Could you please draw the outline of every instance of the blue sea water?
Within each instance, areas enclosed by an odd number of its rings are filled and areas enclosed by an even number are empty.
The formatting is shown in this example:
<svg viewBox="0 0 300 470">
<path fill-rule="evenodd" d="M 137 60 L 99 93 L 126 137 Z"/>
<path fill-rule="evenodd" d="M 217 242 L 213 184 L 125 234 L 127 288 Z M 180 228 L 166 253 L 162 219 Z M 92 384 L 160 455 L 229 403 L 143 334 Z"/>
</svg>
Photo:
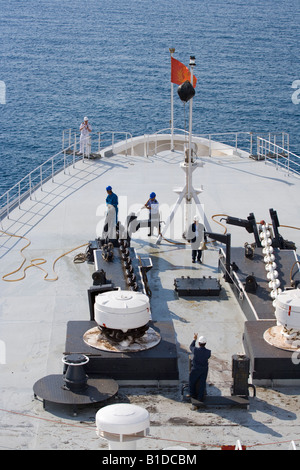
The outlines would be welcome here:
<svg viewBox="0 0 300 470">
<path fill-rule="evenodd" d="M 176 47 L 175 58 L 188 65 L 190 55 L 196 55 L 196 65 L 194 72 L 198 80 L 193 106 L 193 132 L 198 133 L 239 131 L 268 132 L 284 131 L 290 133 L 290 149 L 300 155 L 300 106 L 292 102 L 292 83 L 300 78 L 299 47 L 300 4 L 299 0 L 144 0 L 0 0 L 0 82 L 6 86 L 5 103 L 0 101 L 0 194 L 45 160 L 60 150 L 63 129 L 78 127 L 83 117 L 87 115 L 95 131 L 101 130 L 128 131 L 135 135 L 152 132 L 170 126 L 170 47 Z M 174 110 L 176 127 L 184 128 L 183 103 L 175 96 Z"/>
</svg>

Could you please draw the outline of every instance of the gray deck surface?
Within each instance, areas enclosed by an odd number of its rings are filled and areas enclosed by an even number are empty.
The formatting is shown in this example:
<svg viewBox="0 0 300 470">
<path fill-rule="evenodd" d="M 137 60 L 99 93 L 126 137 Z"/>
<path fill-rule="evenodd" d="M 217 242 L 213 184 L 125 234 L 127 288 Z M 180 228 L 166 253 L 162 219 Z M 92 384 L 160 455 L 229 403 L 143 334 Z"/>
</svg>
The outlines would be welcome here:
<svg viewBox="0 0 300 470">
<path fill-rule="evenodd" d="M 61 373 L 68 321 L 89 321 L 87 290 L 90 286 L 93 267 L 85 262 L 77 265 L 73 261 L 75 254 L 85 251 L 85 243 L 101 234 L 105 210 L 105 187 L 110 184 L 119 197 L 120 217 L 132 211 L 138 212 L 147 200 L 150 192 L 156 191 L 164 221 L 178 196 L 172 189 L 184 186 L 184 174 L 180 166 L 183 156 L 178 152 L 166 152 L 150 158 L 119 155 L 77 163 L 64 174 L 58 175 L 53 183 L 49 182 L 2 223 L 2 230 L 27 237 L 31 244 L 24 252 L 26 261 L 22 269 L 5 280 L 23 278 L 23 268 L 29 265 L 31 259 L 42 258 L 46 261 L 41 267 L 49 274 L 44 281 L 45 272 L 35 267 L 26 270 L 24 279 L 13 282 L 0 281 L 0 336 L 2 351 L 0 398 L 0 449 L 107 449 L 107 443 L 96 436 L 94 422 L 97 409 L 87 408 L 75 419 L 62 406 L 53 404 L 44 411 L 40 401 L 33 399 L 33 384 L 44 376 Z M 136 233 L 132 243 L 138 253 L 150 255 L 154 266 L 148 275 L 151 292 L 151 311 L 154 322 L 171 322 L 174 328 L 178 358 L 179 386 L 121 387 L 116 401 L 134 403 L 146 408 L 150 414 L 150 436 L 137 443 L 139 449 L 154 450 L 173 445 L 181 445 L 193 450 L 217 448 L 224 444 L 235 444 L 236 440 L 249 447 L 262 443 L 264 449 L 287 449 L 289 440 L 300 440 L 299 420 L 300 412 L 299 388 L 280 386 L 273 388 L 258 387 L 256 398 L 251 397 L 249 410 L 216 408 L 194 411 L 190 404 L 182 401 L 180 385 L 187 382 L 189 346 L 195 332 L 207 336 L 207 347 L 212 350 L 208 380 L 208 395 L 230 395 L 232 354 L 243 353 L 243 334 L 245 317 L 229 285 L 218 270 L 218 252 L 221 244 L 209 243 L 202 264 L 192 264 L 190 248 L 171 232 L 166 235 L 173 243 L 164 240 L 157 246 L 155 236 L 148 237 L 146 228 Z M 277 209 L 280 225 L 299 226 L 300 200 L 299 180 L 266 163 L 231 155 L 203 159 L 205 165 L 194 172 L 193 179 L 195 188 L 203 185 L 204 191 L 199 196 L 213 231 L 225 231 L 210 218 L 217 213 L 246 218 L 252 211 L 258 220 L 269 220 L 269 208 Z M 222 288 L 219 297 L 181 298 L 174 292 L 174 279 L 183 276 L 199 277 L 204 275 L 219 278 Z M 1 276 L 16 270 L 23 260 L 19 250 L 28 242 L 0 234 L 0 266 Z M 234 247 L 242 247 L 245 242 L 253 243 L 253 236 L 240 227 L 228 226 Z M 300 231 L 281 227 L 282 235 L 300 245 Z M 141 210 L 140 217 L 147 218 L 147 210 Z M 182 232 L 182 227 L 176 227 L 177 234 Z"/>
</svg>

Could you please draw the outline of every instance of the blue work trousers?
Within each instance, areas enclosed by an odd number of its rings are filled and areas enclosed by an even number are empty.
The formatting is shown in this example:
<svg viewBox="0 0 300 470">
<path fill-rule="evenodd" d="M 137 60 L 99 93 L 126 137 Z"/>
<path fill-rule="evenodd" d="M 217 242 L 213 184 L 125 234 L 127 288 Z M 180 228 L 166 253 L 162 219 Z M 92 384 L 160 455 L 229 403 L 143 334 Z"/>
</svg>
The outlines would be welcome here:
<svg viewBox="0 0 300 470">
<path fill-rule="evenodd" d="M 198 399 L 199 401 L 203 401 L 206 389 L 206 381 L 208 373 L 208 367 L 203 367 L 193 368 L 190 373 L 189 380 L 189 385 L 190 393 L 191 397 Z"/>
</svg>

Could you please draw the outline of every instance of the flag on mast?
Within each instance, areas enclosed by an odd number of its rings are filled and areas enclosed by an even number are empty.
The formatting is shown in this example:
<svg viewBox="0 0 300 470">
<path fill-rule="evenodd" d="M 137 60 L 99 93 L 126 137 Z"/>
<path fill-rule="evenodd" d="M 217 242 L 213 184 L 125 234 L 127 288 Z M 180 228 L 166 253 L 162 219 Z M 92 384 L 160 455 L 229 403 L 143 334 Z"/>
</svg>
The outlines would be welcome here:
<svg viewBox="0 0 300 470">
<path fill-rule="evenodd" d="M 191 77 L 191 73 L 189 69 L 183 64 L 173 57 L 171 55 L 171 82 L 180 85 L 187 80 L 190 81 Z M 193 74 L 193 87 L 196 88 L 197 79 Z"/>
</svg>

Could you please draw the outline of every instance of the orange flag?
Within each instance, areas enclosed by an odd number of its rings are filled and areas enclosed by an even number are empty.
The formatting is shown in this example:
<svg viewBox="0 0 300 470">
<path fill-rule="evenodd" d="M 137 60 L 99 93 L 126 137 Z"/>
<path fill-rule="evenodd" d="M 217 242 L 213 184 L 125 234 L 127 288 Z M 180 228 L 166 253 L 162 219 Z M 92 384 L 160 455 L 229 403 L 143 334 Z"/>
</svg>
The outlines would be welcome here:
<svg viewBox="0 0 300 470">
<path fill-rule="evenodd" d="M 187 80 L 190 81 L 191 78 L 191 74 L 189 69 L 183 64 L 171 56 L 171 82 L 180 85 Z M 197 79 L 193 74 L 193 87 L 196 88 Z"/>
</svg>

